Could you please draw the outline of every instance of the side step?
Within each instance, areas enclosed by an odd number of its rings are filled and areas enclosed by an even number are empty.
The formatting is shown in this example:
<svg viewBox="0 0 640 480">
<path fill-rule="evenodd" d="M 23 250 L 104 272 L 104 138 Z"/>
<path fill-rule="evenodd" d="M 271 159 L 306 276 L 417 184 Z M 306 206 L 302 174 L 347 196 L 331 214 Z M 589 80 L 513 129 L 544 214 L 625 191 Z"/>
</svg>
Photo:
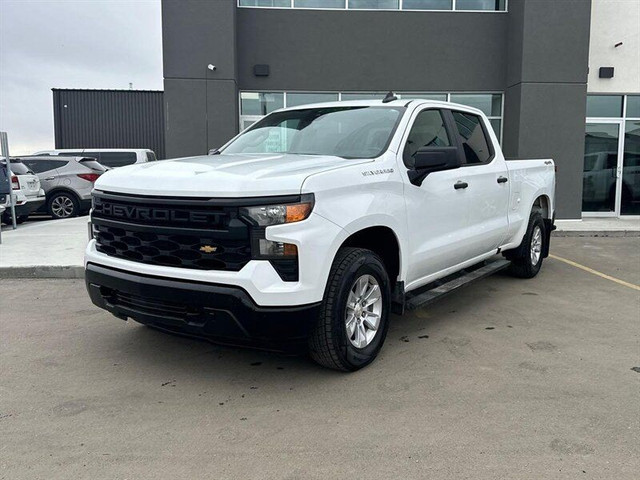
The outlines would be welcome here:
<svg viewBox="0 0 640 480">
<path fill-rule="evenodd" d="M 445 278 L 445 283 L 436 282 L 431 289 L 427 286 L 427 290 L 415 295 L 408 294 L 405 303 L 405 309 L 409 311 L 422 307 L 439 299 L 476 281 L 484 278 L 508 267 L 511 262 L 505 259 L 495 260 L 473 270 L 464 270 L 459 274 L 447 281 Z"/>
</svg>

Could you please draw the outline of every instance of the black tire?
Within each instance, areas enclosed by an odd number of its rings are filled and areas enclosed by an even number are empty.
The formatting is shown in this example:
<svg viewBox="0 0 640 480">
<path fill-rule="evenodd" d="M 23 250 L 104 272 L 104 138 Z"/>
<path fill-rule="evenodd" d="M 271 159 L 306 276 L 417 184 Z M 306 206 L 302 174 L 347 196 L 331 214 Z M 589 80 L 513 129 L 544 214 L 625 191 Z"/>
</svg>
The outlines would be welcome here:
<svg viewBox="0 0 640 480">
<path fill-rule="evenodd" d="M 78 199 L 73 193 L 67 192 L 56 192 L 47 200 L 47 212 L 55 219 L 69 218 L 77 216 L 79 213 L 80 208 Z M 64 208 L 59 208 L 58 205 L 64 205 Z"/>
<path fill-rule="evenodd" d="M 17 216 L 16 221 L 17 224 L 21 224 L 25 222 L 28 218 L 28 215 L 19 215 L 21 216 Z"/>
<path fill-rule="evenodd" d="M 374 360 L 382 347 L 388 330 L 391 293 L 389 278 L 383 263 L 379 256 L 369 250 L 358 248 L 342 248 L 338 253 L 332 265 L 319 314 L 311 331 L 308 345 L 311 358 L 324 367 L 344 371 L 355 371 L 364 367 Z M 379 324 L 371 341 L 362 348 L 357 348 L 348 337 L 346 323 L 347 299 L 356 281 L 367 274 L 377 281 L 382 300 Z"/>
<path fill-rule="evenodd" d="M 547 239 L 545 223 L 539 211 L 533 211 L 530 217 L 528 227 L 522 242 L 520 246 L 512 252 L 508 252 L 506 256 L 511 262 L 509 269 L 509 273 L 514 276 L 520 278 L 532 278 L 536 276 L 541 268 L 544 257 L 543 252 L 545 252 Z M 539 257 L 535 263 L 531 253 L 532 249 L 532 242 L 537 235 L 535 231 L 539 228 L 540 241 L 539 250 Z"/>
</svg>

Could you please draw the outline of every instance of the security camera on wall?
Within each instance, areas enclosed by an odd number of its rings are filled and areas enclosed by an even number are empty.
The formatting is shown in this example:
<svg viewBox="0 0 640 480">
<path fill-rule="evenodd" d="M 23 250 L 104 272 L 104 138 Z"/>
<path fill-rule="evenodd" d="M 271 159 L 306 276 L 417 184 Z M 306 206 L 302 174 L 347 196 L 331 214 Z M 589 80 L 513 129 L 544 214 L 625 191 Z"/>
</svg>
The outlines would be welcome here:
<svg viewBox="0 0 640 480">
<path fill-rule="evenodd" d="M 210 63 L 207 67 L 209 70 L 214 71 L 218 68 L 215 65 L 211 64 Z"/>
</svg>

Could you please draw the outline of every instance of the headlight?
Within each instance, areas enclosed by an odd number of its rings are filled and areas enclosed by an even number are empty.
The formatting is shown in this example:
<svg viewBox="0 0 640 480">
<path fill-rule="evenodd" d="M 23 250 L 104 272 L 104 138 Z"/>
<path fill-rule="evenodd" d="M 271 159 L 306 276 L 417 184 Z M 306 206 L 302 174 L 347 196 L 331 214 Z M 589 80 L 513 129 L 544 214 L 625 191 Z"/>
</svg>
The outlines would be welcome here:
<svg viewBox="0 0 640 480">
<path fill-rule="evenodd" d="M 313 207 L 313 195 L 303 195 L 299 203 L 261 206 L 242 208 L 242 214 L 252 220 L 256 226 L 265 227 L 275 225 L 298 222 L 304 220 L 309 217 Z"/>
</svg>

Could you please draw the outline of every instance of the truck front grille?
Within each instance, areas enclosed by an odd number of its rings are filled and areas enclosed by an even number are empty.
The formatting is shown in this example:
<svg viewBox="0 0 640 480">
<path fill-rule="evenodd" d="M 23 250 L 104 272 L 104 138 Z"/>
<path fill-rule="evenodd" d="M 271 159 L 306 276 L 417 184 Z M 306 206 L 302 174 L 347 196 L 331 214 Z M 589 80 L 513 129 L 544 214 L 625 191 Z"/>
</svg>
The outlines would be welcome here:
<svg viewBox="0 0 640 480">
<path fill-rule="evenodd" d="M 147 264 L 204 270 L 240 271 L 252 258 L 249 225 L 239 217 L 239 207 L 227 204 L 222 205 L 199 199 L 191 200 L 98 193 L 94 195 L 92 219 L 97 251 L 115 257 Z"/>
</svg>

